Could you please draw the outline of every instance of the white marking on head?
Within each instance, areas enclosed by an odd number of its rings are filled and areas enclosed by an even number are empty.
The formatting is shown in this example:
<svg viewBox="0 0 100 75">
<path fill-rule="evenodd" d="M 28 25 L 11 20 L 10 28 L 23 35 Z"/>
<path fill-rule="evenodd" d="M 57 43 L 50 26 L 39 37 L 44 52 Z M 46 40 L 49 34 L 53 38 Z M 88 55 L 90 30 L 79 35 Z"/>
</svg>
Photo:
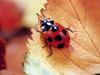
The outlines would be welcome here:
<svg viewBox="0 0 100 75">
<path fill-rule="evenodd" d="M 49 22 L 46 23 L 50 26 L 53 25 Z"/>
<path fill-rule="evenodd" d="M 41 20 L 45 23 L 48 21 L 45 19 Z"/>
<path fill-rule="evenodd" d="M 44 27 L 46 26 L 42 26 L 42 29 L 46 28 Z"/>
</svg>

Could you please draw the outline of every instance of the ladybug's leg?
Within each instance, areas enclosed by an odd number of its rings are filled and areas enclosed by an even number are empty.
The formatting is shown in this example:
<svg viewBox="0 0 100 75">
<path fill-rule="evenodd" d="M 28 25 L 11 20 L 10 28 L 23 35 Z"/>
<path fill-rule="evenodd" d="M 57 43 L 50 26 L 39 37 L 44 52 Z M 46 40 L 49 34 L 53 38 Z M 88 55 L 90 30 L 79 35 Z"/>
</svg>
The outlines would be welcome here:
<svg viewBox="0 0 100 75">
<path fill-rule="evenodd" d="M 69 25 L 66 29 L 67 30 L 73 33 L 77 31 L 75 30 L 76 29 L 72 30 Z"/>
<path fill-rule="evenodd" d="M 43 33 L 43 31 L 38 30 L 37 25 L 35 26 L 37 27 L 34 27 L 35 30 L 40 33 Z"/>
<path fill-rule="evenodd" d="M 51 46 L 50 44 L 49 55 L 46 57 L 50 57 L 53 53 Z"/>
<path fill-rule="evenodd" d="M 71 29 L 70 29 L 69 25 L 67 29 L 66 27 L 65 29 L 70 31 L 71 32 L 73 33 L 76 32 Z"/>
<path fill-rule="evenodd" d="M 42 33 L 42 31 L 39 31 L 37 28 L 36 30 L 37 32 Z"/>
<path fill-rule="evenodd" d="M 74 39 L 75 39 L 77 35 L 77 31 L 75 30 L 73 31 L 68 25 L 68 28 L 64 28 L 67 30 L 75 34 Z"/>
<path fill-rule="evenodd" d="M 46 40 L 45 41 L 45 45 L 41 47 L 43 48 L 47 46 L 48 44 Z"/>
<path fill-rule="evenodd" d="M 51 56 L 53 53 L 52 48 L 51 50 L 51 45 L 48 47 L 50 47 L 48 51 L 49 51 L 49 55 L 47 57 Z M 45 44 L 42 48 L 46 47 L 48 44 L 45 38 Z"/>
</svg>

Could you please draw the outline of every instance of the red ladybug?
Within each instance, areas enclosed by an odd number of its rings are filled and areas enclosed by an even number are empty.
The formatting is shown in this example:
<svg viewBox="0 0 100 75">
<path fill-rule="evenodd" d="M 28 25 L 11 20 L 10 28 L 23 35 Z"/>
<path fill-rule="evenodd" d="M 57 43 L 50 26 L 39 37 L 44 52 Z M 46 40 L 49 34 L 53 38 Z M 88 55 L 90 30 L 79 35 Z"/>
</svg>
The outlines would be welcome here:
<svg viewBox="0 0 100 75">
<path fill-rule="evenodd" d="M 71 30 L 68 28 L 66 28 L 57 22 L 55 22 L 52 20 L 48 18 L 42 18 L 44 19 L 40 20 L 41 27 L 43 35 L 43 36 L 45 40 L 46 45 L 44 46 L 49 46 L 50 48 L 50 52 L 49 56 L 51 56 L 53 53 L 51 47 L 52 46 L 60 49 L 63 48 L 69 48 L 70 44 L 70 36 L 68 32 L 68 30 Z"/>
</svg>

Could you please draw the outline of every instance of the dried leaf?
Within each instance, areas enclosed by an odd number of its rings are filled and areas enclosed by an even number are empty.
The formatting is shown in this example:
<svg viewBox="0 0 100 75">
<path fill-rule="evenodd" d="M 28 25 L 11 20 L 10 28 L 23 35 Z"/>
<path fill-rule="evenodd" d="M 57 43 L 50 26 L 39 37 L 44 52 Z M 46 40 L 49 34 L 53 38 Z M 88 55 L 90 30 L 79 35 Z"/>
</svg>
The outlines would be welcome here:
<svg viewBox="0 0 100 75">
<path fill-rule="evenodd" d="M 99 24 L 95 22 L 100 22 L 100 21 L 93 19 L 95 18 L 97 19 L 100 12 L 99 10 L 98 11 L 94 9 L 96 6 L 98 10 L 99 9 L 99 3 L 100 1 L 96 2 L 98 1 L 92 0 L 91 2 L 87 0 L 80 0 L 82 1 L 76 0 L 48 0 L 48 4 L 44 7 L 47 9 L 43 10 L 42 9 L 42 13 L 49 17 L 53 18 L 56 22 L 57 21 L 66 27 L 70 26 L 72 29 L 76 30 L 77 35 L 73 38 L 71 40 L 71 45 L 70 52 L 69 54 L 67 49 L 58 50 L 60 49 L 53 48 L 53 52 L 54 54 L 50 57 L 46 57 L 47 53 L 46 50 L 50 49 L 48 48 L 42 48 L 43 44 L 43 41 L 41 41 L 40 33 L 39 33 L 34 30 L 33 31 L 33 36 L 32 34 L 33 40 L 30 40 L 29 38 L 27 46 L 29 51 L 26 58 L 27 61 L 24 66 L 24 69 L 27 75 L 91 75 L 96 73 L 100 73 L 100 53 L 99 47 L 100 43 L 97 42 L 100 40 L 95 37 L 99 37 L 100 33 L 94 29 L 93 29 L 94 27 L 98 28 Z M 96 33 L 98 34 L 93 34 L 94 32 L 98 32 Z M 94 37 L 96 38 L 94 40 L 93 36 Z M 93 7 L 93 11 L 92 10 Z M 98 41 L 96 41 L 97 39 Z M 71 32 L 70 33 L 71 35 Z"/>
</svg>

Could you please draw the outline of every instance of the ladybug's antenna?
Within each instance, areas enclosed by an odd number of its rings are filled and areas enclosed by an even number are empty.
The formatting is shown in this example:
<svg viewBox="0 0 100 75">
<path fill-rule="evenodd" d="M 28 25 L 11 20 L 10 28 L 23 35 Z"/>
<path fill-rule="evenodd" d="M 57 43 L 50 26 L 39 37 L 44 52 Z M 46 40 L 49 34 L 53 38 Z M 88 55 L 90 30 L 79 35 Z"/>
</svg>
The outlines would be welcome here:
<svg viewBox="0 0 100 75">
<path fill-rule="evenodd" d="M 46 16 L 44 14 L 40 15 L 44 18 L 46 18 Z M 41 16 L 37 13 L 36 14 L 37 16 Z"/>
<path fill-rule="evenodd" d="M 43 14 L 42 13 L 43 18 L 45 18 L 47 17 Z"/>
<path fill-rule="evenodd" d="M 36 13 L 37 16 L 40 16 L 38 15 L 40 14 Z"/>
</svg>

